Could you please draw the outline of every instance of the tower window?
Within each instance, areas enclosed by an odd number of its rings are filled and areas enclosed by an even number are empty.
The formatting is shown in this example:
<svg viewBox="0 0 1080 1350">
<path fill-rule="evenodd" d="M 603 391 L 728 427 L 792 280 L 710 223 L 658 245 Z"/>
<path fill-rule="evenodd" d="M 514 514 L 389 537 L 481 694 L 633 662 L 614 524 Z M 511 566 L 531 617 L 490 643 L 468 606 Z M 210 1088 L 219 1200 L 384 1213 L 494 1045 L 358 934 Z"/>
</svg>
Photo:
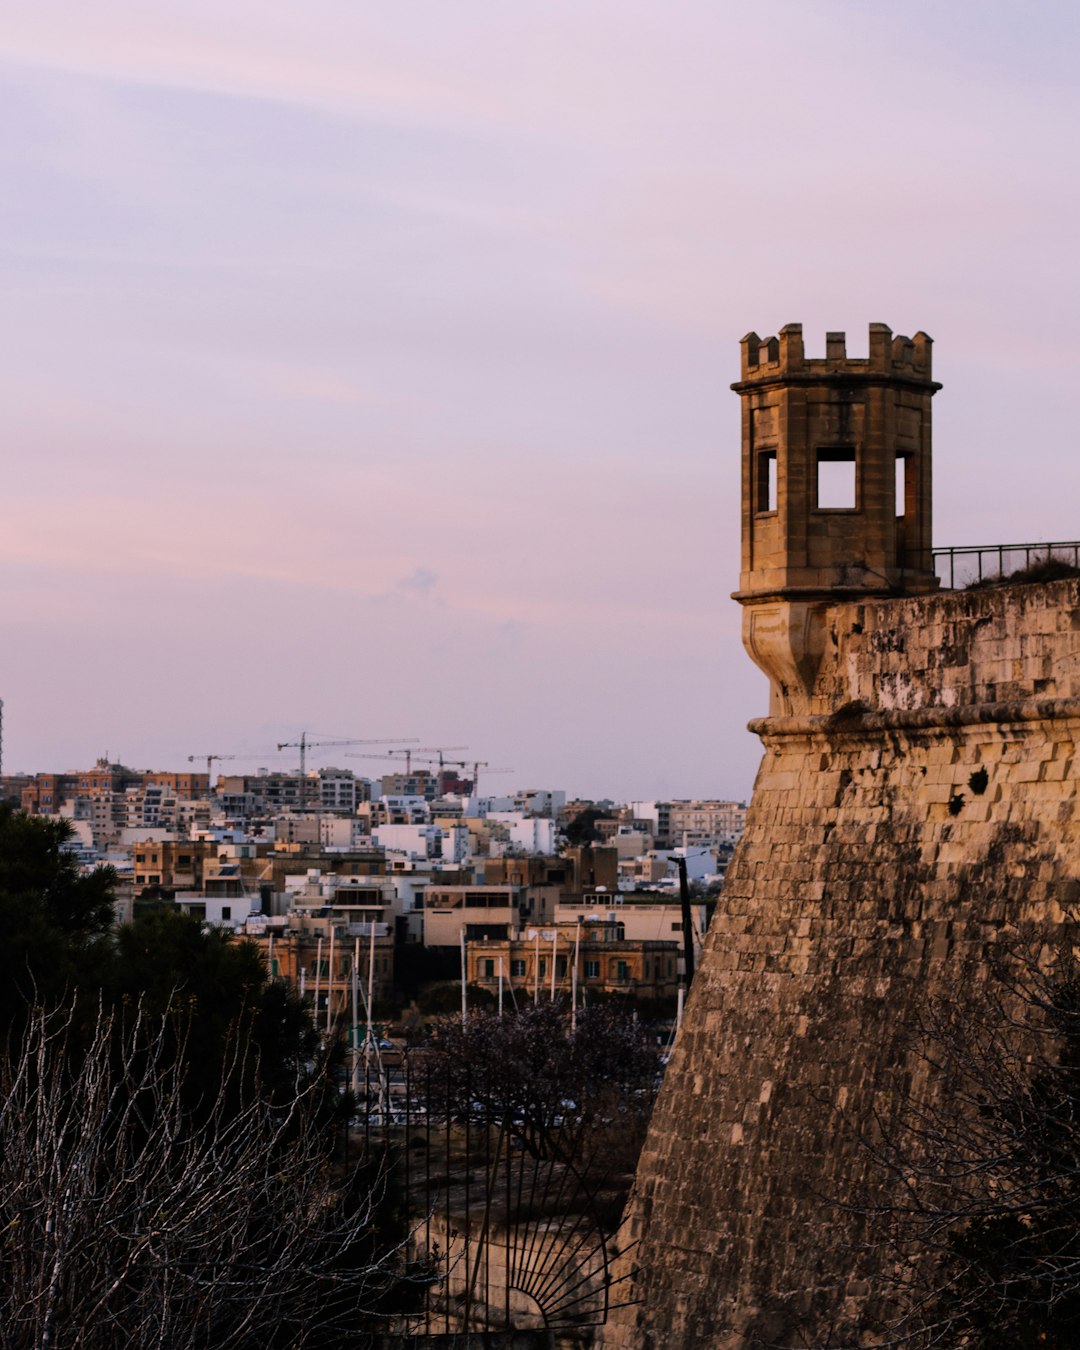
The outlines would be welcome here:
<svg viewBox="0 0 1080 1350">
<path fill-rule="evenodd" d="M 817 509 L 836 510 L 856 510 L 856 454 L 853 448 L 820 448 L 817 453 L 817 490 L 816 503 Z"/>
<path fill-rule="evenodd" d="M 898 518 L 902 518 L 908 514 L 907 503 L 908 474 L 907 468 L 908 462 L 908 455 L 898 454 L 896 458 L 895 473 L 895 513 Z"/>
<path fill-rule="evenodd" d="M 756 509 L 759 513 L 775 511 L 777 507 L 777 458 L 775 449 L 758 451 L 757 458 L 757 481 L 756 494 L 757 502 Z"/>
</svg>

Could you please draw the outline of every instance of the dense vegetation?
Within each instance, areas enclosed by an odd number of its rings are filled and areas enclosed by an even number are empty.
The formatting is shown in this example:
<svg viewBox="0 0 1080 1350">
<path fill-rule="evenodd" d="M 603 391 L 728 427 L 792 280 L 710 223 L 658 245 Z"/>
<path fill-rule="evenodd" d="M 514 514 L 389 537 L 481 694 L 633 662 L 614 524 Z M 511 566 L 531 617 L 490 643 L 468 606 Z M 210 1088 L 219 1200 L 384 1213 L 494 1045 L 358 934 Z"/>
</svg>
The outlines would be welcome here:
<svg viewBox="0 0 1080 1350">
<path fill-rule="evenodd" d="M 267 973 L 255 950 L 165 905 L 151 908 L 117 931 L 112 930 L 114 873 L 104 867 L 84 876 L 66 848 L 66 823 L 26 815 L 0 805 L 0 1282 L 0 1345 L 6 1348 L 166 1345 L 173 1349 L 365 1344 L 372 1324 L 366 1315 L 394 1285 L 397 1231 L 381 1175 L 343 1168 L 338 1149 L 342 1104 L 333 1078 L 338 1047 L 323 1047 L 303 1006 Z"/>
</svg>

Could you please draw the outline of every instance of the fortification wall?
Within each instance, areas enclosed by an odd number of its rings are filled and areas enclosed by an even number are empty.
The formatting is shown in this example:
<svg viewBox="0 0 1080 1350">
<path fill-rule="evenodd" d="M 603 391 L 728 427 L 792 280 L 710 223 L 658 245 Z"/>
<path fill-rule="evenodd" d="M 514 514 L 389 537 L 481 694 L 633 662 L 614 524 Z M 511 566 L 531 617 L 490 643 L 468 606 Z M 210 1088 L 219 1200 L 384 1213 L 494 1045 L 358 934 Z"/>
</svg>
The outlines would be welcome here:
<svg viewBox="0 0 1080 1350">
<path fill-rule="evenodd" d="M 887 1102 L 898 1076 L 908 1087 L 924 1066 L 905 1060 L 905 1040 L 916 1010 L 936 994 L 986 981 L 986 949 L 1013 922 L 1056 917 L 1080 895 L 1080 851 L 1075 750 L 1080 724 L 1080 584 L 1072 582 L 839 605 L 828 612 L 828 641 L 807 715 L 753 723 L 765 746 L 744 837 L 732 862 L 640 1164 L 631 1210 L 638 1305 L 615 1312 L 604 1345 L 650 1347 L 872 1344 L 873 1256 L 859 1257 L 860 1221 L 835 1205 L 862 1197 L 872 1178 L 868 1155 L 842 1130 L 838 1110 L 853 1122 Z"/>
</svg>

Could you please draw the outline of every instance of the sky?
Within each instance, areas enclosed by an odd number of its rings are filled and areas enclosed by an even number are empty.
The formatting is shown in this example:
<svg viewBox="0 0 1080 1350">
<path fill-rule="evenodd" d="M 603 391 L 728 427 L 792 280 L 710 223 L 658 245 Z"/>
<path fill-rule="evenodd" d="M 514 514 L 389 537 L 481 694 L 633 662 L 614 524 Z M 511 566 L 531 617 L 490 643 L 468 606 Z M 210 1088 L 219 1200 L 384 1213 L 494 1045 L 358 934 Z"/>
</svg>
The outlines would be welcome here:
<svg viewBox="0 0 1080 1350">
<path fill-rule="evenodd" d="M 5 771 L 77 768 L 105 754 L 138 768 L 184 768 L 188 755 L 235 754 L 235 769 L 296 767 L 282 740 L 411 737 L 509 770 L 486 787 L 546 786 L 595 797 L 748 796 L 762 748 L 745 723 L 767 710 L 767 685 L 741 648 L 738 584 L 738 338 L 802 322 L 809 356 L 823 354 L 826 329 L 847 330 L 849 355 L 865 354 L 869 321 L 935 337 L 935 542 L 940 545 L 1080 538 L 1080 470 L 1072 392 L 1080 359 L 1077 251 L 1080 8 L 1070 2 L 778 0 L 755 7 L 723 0 L 213 0 L 8 0 L 0 30 L 0 427 L 0 683 Z M 343 749 L 313 750 L 310 765 L 343 763 Z"/>
</svg>

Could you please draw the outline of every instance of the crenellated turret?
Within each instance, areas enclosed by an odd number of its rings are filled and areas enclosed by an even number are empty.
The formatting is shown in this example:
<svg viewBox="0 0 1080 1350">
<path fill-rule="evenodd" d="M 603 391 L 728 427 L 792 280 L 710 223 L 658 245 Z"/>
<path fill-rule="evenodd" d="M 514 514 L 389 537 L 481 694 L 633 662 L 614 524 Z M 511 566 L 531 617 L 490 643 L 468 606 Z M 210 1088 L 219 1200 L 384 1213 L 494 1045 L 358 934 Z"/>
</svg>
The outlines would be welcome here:
<svg viewBox="0 0 1080 1350">
<path fill-rule="evenodd" d="M 761 339 L 753 331 L 742 340 L 742 379 L 732 386 L 742 399 L 742 561 L 738 599 L 744 606 L 744 643 L 773 683 L 773 712 L 793 711 L 811 692 L 824 642 L 824 612 L 832 602 L 862 595 L 911 595 L 937 589 L 931 550 L 931 397 L 941 386 L 931 379 L 932 340 L 924 333 L 896 338 L 885 324 L 870 324 L 868 358 L 848 358 L 844 332 L 828 332 L 824 358 L 806 358 L 801 324 L 787 324 L 777 336 Z"/>
</svg>

